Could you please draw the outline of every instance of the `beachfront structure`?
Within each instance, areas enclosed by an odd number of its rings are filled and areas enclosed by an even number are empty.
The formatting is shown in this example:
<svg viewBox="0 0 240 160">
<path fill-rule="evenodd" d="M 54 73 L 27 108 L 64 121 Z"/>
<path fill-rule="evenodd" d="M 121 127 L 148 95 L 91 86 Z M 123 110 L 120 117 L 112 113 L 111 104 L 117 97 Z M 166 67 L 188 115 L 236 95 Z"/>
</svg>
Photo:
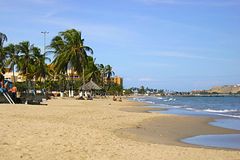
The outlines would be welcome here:
<svg viewBox="0 0 240 160">
<path fill-rule="evenodd" d="M 110 82 L 116 84 L 120 86 L 123 86 L 123 78 L 119 76 L 114 76 L 116 77 L 111 77 L 110 80 Z M 107 77 L 105 77 L 104 80 L 104 81 L 107 85 L 108 82 Z"/>
<path fill-rule="evenodd" d="M 69 78 L 77 79 L 81 78 L 80 77 L 77 72 L 72 69 L 67 69 L 67 74 Z"/>
<path fill-rule="evenodd" d="M 5 76 L 4 74 L 6 80 L 9 80 L 13 82 L 15 77 L 15 82 L 23 82 L 27 79 L 22 75 L 19 73 L 21 72 L 16 72 L 15 70 L 14 75 L 15 75 L 13 78 L 13 72 L 8 68 L 6 68 L 6 71 Z M 119 76 L 115 76 L 110 78 L 110 82 L 118 85 L 123 86 L 123 78 Z M 79 79 L 81 78 L 77 73 L 77 72 L 71 69 L 68 69 L 67 72 L 68 78 L 73 79 L 71 78 L 75 79 Z M 104 83 L 107 84 L 108 82 L 107 77 L 104 78 Z M 56 81 L 59 79 L 55 79 L 54 77 L 54 81 Z M 48 67 L 53 67 L 50 65 L 48 65 Z"/>
<path fill-rule="evenodd" d="M 15 82 L 24 82 L 25 80 L 25 78 L 21 75 L 20 74 L 20 73 L 15 71 L 14 73 L 14 77 L 13 74 L 13 72 L 9 70 L 11 69 L 7 68 L 5 70 L 6 73 L 4 74 L 4 78 L 7 80 L 14 82 L 14 78 L 15 78 Z"/>
</svg>

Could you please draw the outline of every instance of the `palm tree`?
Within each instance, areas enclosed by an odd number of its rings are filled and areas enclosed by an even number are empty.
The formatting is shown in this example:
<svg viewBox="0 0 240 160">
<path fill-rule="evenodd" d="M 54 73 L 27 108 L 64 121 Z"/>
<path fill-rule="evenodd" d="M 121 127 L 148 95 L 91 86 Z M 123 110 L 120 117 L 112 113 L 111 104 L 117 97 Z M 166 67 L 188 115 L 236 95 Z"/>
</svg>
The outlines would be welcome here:
<svg viewBox="0 0 240 160">
<path fill-rule="evenodd" d="M 33 53 L 33 59 L 35 68 L 34 69 L 34 73 L 35 71 L 34 75 L 36 80 L 40 79 L 40 84 L 41 82 L 42 77 L 45 80 L 48 73 L 48 68 L 46 63 L 45 62 L 45 61 L 49 61 L 49 62 L 51 61 L 50 58 L 49 59 L 46 55 L 46 53 L 42 54 L 40 53 L 40 49 L 36 48 L 35 47 L 35 51 Z"/>
<path fill-rule="evenodd" d="M 110 80 L 112 76 L 116 75 L 115 74 L 114 71 L 113 71 L 111 66 L 110 65 L 106 65 L 105 68 L 105 73 L 108 81 L 109 80 Z"/>
<path fill-rule="evenodd" d="M 36 52 L 40 52 L 40 48 L 34 47 L 33 43 L 32 46 L 29 41 L 24 41 L 19 43 L 19 57 L 18 66 L 17 64 L 18 69 L 21 73 L 23 75 L 26 77 L 26 82 L 29 90 L 29 84 L 30 80 L 34 77 L 34 70 L 35 66 L 34 61 L 34 54 L 36 54 Z"/>
<path fill-rule="evenodd" d="M 110 65 L 106 65 L 105 68 L 105 72 L 108 85 L 108 91 L 110 89 L 111 81 L 111 77 L 116 74 L 114 73 L 111 66 Z"/>
<path fill-rule="evenodd" d="M 90 79 L 94 81 L 96 83 L 100 83 L 101 81 L 101 73 L 99 69 L 97 64 L 95 64 L 95 60 L 97 60 L 92 57 L 90 55 L 88 58 L 88 63 L 85 70 L 86 70 L 86 78 L 89 82 Z"/>
<path fill-rule="evenodd" d="M 106 76 L 106 69 L 104 65 L 102 64 L 97 64 L 98 69 L 100 72 L 101 84 L 102 88 L 105 88 L 104 84 L 105 85 L 104 79 Z"/>
<path fill-rule="evenodd" d="M 7 36 L 4 34 L 0 32 L 0 47 L 3 47 L 4 42 L 7 41 Z"/>
<path fill-rule="evenodd" d="M 44 93 L 45 95 L 45 89 L 46 85 L 45 80 L 46 82 L 46 77 L 48 74 L 48 67 L 46 63 L 45 62 L 45 61 L 49 61 L 50 62 L 51 60 L 46 55 L 47 52 L 46 52 L 42 54 L 41 53 L 40 49 L 35 47 L 34 50 L 33 54 L 34 72 L 35 86 L 36 84 L 36 83 L 39 79 L 39 85 L 42 86 L 42 79 L 44 80 L 43 85 Z"/>
<path fill-rule="evenodd" d="M 5 62 L 6 54 L 3 46 L 4 42 L 8 41 L 7 40 L 7 36 L 4 34 L 0 32 L 0 69 L 4 69 L 5 66 Z"/>
<path fill-rule="evenodd" d="M 10 44 L 9 45 L 5 47 L 6 52 L 7 56 L 8 59 L 7 59 L 6 63 L 9 67 L 10 69 L 13 73 L 13 81 L 15 84 L 15 67 L 18 62 L 19 54 L 19 47 L 18 45 Z"/>
<path fill-rule="evenodd" d="M 88 60 L 87 57 L 88 57 L 87 53 L 93 54 L 93 50 L 89 47 L 84 45 L 84 39 L 82 39 L 81 32 L 74 29 L 70 29 L 63 32 L 60 32 L 58 36 L 54 37 L 50 45 L 50 47 L 54 49 L 55 59 L 54 57 L 53 63 L 55 67 L 56 72 L 58 73 L 62 73 L 66 74 L 68 69 L 70 68 L 78 73 L 79 75 L 82 74 L 82 79 L 84 84 L 85 83 L 85 79 L 84 74 L 85 76 L 85 72 L 84 70 Z"/>
</svg>

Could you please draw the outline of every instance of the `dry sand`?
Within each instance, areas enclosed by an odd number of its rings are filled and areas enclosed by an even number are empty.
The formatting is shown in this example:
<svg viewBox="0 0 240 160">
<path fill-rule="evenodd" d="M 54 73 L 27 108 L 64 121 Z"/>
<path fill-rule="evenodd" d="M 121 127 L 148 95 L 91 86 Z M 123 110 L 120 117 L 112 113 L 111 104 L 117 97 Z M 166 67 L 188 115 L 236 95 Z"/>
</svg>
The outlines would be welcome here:
<svg viewBox="0 0 240 160">
<path fill-rule="evenodd" d="M 92 101 L 81 101 L 67 98 L 65 99 L 54 99 L 49 101 L 47 106 L 15 105 L 0 104 L 0 160 L 16 160 L 20 159 L 47 160 L 53 160 L 57 159 L 66 160 L 97 159 L 109 160 L 122 159 L 127 160 L 148 159 L 157 160 L 155 159 L 168 160 L 176 159 L 183 160 L 201 160 L 205 159 L 218 160 L 235 160 L 240 159 L 240 151 L 199 148 L 188 146 L 183 146 L 173 143 L 151 143 L 146 137 L 138 138 L 145 134 L 126 131 L 126 129 L 137 128 L 141 130 L 146 125 L 157 120 L 161 123 L 170 123 L 179 130 L 183 127 L 177 127 L 179 119 L 170 118 L 178 116 L 164 115 L 154 113 L 136 112 L 127 112 L 122 110 L 122 108 L 131 108 L 140 104 L 123 100 L 123 102 L 114 102 L 110 99 L 96 99 Z M 188 117 L 182 117 L 183 120 L 181 124 L 194 121 Z M 175 133 L 169 127 L 169 137 L 174 137 Z M 216 132 L 231 132 L 233 131 L 223 129 Z M 161 124 L 157 130 L 159 130 L 165 126 Z M 207 122 L 197 122 L 193 124 L 202 124 Z M 163 136 L 168 136 L 167 130 Z M 218 127 L 214 127 L 213 132 Z"/>
</svg>

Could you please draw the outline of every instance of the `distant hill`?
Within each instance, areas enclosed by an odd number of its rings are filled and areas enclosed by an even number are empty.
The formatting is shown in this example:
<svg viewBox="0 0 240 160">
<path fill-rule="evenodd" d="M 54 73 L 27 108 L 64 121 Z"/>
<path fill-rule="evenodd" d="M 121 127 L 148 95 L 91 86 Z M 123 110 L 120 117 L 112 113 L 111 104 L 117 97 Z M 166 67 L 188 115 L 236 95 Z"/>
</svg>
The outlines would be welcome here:
<svg viewBox="0 0 240 160">
<path fill-rule="evenodd" d="M 213 93 L 213 92 L 220 93 L 226 93 L 224 94 L 233 93 L 240 93 L 240 84 L 236 84 L 238 85 L 231 85 L 217 86 L 213 87 L 209 90 L 208 91 L 208 92 Z"/>
</svg>

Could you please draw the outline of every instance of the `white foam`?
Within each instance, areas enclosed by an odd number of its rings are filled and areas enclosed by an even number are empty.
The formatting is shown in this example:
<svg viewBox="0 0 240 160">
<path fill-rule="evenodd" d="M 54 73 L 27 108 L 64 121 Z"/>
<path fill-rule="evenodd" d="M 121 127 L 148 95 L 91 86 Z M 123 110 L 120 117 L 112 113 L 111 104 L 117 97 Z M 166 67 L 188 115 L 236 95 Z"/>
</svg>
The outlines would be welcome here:
<svg viewBox="0 0 240 160">
<path fill-rule="evenodd" d="M 191 110 L 192 111 L 197 109 L 189 108 L 184 108 L 187 110 Z"/>
<path fill-rule="evenodd" d="M 226 109 L 222 110 L 218 110 L 210 109 L 206 109 L 202 111 L 217 113 L 222 113 L 235 112 L 239 110 L 233 110 L 235 109 L 229 110 Z"/>
<path fill-rule="evenodd" d="M 219 114 L 217 115 L 228 117 L 236 118 L 240 118 L 240 115 L 231 115 L 223 114 Z"/>
<path fill-rule="evenodd" d="M 177 108 L 182 108 L 182 106 L 172 106 L 170 107 Z"/>
<path fill-rule="evenodd" d="M 144 102 L 152 104 L 155 104 L 155 102 L 149 101 L 144 101 Z"/>
<path fill-rule="evenodd" d="M 133 100 L 140 102 L 144 101 L 146 99 L 138 98 L 133 98 Z"/>
</svg>

